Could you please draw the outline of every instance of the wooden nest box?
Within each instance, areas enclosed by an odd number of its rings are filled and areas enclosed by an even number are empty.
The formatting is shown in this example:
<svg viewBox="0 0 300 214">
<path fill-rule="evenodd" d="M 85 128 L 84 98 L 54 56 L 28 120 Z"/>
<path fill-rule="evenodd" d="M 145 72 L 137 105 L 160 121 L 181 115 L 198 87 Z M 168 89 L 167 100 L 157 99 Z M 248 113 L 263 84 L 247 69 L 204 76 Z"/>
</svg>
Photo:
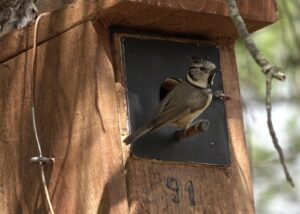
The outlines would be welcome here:
<svg viewBox="0 0 300 214">
<path fill-rule="evenodd" d="M 52 12 L 41 20 L 38 31 L 37 72 L 35 82 L 36 90 L 35 99 L 37 124 L 43 151 L 46 156 L 55 158 L 55 164 L 46 167 L 46 176 L 55 213 L 255 213 L 248 154 L 245 139 L 237 69 L 235 59 L 234 41 L 238 38 L 236 30 L 229 16 L 225 0 L 114 0 L 92 1 L 79 0 L 65 8 Z M 0 122 L 0 213 L 43 213 L 46 209 L 39 177 L 39 168 L 30 163 L 30 158 L 37 155 L 31 123 L 31 102 L 30 75 L 34 24 L 9 34 L 0 39 Z M 191 56 L 210 57 L 221 71 L 214 86 L 231 97 L 227 101 L 215 100 L 203 117 L 210 120 L 208 131 L 183 142 L 174 141 L 170 136 L 173 130 L 166 128 L 149 135 L 132 145 L 131 149 L 121 142 L 131 129 L 136 128 L 149 119 L 159 101 L 159 88 L 164 79 L 170 77 L 184 78 Z M 239 9 L 251 33 L 277 21 L 277 8 L 274 0 L 238 0 Z"/>
</svg>

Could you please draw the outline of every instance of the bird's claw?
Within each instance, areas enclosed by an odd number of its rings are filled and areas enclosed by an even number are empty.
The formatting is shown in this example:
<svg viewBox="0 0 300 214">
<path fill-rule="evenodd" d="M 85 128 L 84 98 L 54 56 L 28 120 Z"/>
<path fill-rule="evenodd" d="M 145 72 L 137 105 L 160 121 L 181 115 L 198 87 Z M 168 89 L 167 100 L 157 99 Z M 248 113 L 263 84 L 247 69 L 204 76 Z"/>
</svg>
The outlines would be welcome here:
<svg viewBox="0 0 300 214">
<path fill-rule="evenodd" d="M 222 100 L 227 100 L 231 98 L 230 96 L 225 94 L 222 90 L 218 90 L 214 91 L 214 97 L 218 98 Z"/>
</svg>

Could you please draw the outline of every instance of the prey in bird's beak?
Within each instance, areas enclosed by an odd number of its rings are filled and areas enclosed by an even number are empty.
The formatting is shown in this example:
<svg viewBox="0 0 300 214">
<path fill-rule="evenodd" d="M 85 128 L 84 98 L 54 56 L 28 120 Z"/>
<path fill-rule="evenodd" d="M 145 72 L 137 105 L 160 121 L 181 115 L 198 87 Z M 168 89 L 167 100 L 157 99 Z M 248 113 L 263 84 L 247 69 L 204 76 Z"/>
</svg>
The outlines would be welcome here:
<svg viewBox="0 0 300 214">
<path fill-rule="evenodd" d="M 215 78 L 216 73 L 218 73 L 222 71 L 220 70 L 215 68 L 215 69 L 211 71 L 208 79 L 208 84 L 210 88 L 212 87 L 214 78 Z"/>
</svg>

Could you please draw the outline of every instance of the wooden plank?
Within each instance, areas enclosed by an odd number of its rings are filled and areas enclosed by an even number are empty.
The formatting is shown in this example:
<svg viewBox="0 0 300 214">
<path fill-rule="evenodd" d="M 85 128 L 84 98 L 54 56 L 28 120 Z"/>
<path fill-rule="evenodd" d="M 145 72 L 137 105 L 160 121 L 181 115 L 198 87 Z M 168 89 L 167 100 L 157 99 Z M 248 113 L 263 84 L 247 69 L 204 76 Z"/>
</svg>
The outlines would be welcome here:
<svg viewBox="0 0 300 214">
<path fill-rule="evenodd" d="M 71 4 L 60 10 L 52 12 L 41 20 L 40 25 L 38 39 L 39 44 L 46 41 L 87 20 L 94 16 L 97 16 L 107 23 L 107 26 L 113 26 L 144 30 L 158 31 L 176 34 L 189 34 L 209 36 L 237 36 L 236 31 L 228 15 L 225 0 L 200 0 L 196 1 L 188 0 L 110 0 L 102 0 L 91 1 L 79 0 Z M 277 17 L 275 0 L 238 0 L 242 16 L 245 17 L 249 30 L 252 32 L 270 24 L 276 21 Z M 33 24 L 27 27 L 8 34 L 0 39 L 0 47 L 3 47 L 0 53 L 0 63 L 5 61 L 25 51 L 32 46 L 32 36 Z"/>
<path fill-rule="evenodd" d="M 101 26 L 97 26 L 97 34 L 92 24 L 88 22 L 80 25 L 43 44 L 38 47 L 38 57 L 36 87 L 36 108 L 37 124 L 43 151 L 46 156 L 54 157 L 56 161 L 52 167 L 47 167 L 47 180 L 52 201 L 56 213 L 126 213 L 128 209 L 124 174 L 118 121 L 116 95 L 113 69 L 111 64 L 110 47 L 108 31 Z M 0 169 L 0 207 L 1 213 L 46 213 L 40 184 L 38 167 L 30 163 L 30 157 L 37 155 L 37 151 L 32 132 L 30 110 L 30 62 L 32 51 L 30 50 L 0 65 Z"/>
<path fill-rule="evenodd" d="M 229 177 L 223 168 L 216 168 L 205 166 L 195 166 L 182 164 L 170 163 L 130 158 L 127 163 L 127 181 L 129 195 L 128 196 L 130 211 L 131 214 L 138 213 L 172 213 L 176 214 L 185 213 L 211 213 L 215 214 L 250 213 L 255 213 L 253 199 L 251 189 L 246 189 L 244 182 L 248 182 L 242 176 L 241 171 L 237 169 L 238 165 L 232 166 L 232 173 Z"/>
<path fill-rule="evenodd" d="M 120 3 L 106 11 L 106 18 L 113 27 L 120 28 L 133 28 L 139 30 L 155 31 L 158 33 L 165 32 L 171 34 L 187 35 L 188 34 L 209 37 L 228 36 L 237 37 L 237 32 L 228 14 L 228 11 L 224 0 L 210 0 L 188 1 L 175 0 L 153 1 L 140 1 L 128 0 Z M 253 32 L 266 26 L 276 21 L 277 17 L 276 12 L 276 6 L 274 1 L 264 1 L 264 4 L 260 4 L 261 0 L 251 1 L 251 4 L 242 4 L 241 11 L 250 32 Z"/>
<path fill-rule="evenodd" d="M 36 5 L 38 9 L 39 14 L 40 13 L 52 11 L 59 9 L 60 9 L 65 6 L 65 5 L 70 4 L 76 1 L 77 0 L 53 0 L 49 1 L 37 1 Z"/>
<path fill-rule="evenodd" d="M 220 47 L 220 60 L 225 93 L 229 95 L 233 98 L 225 102 L 232 164 L 230 168 L 224 168 L 195 164 L 174 163 L 150 160 L 138 158 L 128 158 L 126 165 L 127 177 L 127 184 L 130 213 L 255 213 L 254 208 L 251 177 L 248 157 L 244 134 L 244 130 L 242 116 L 242 108 L 240 100 L 239 87 L 233 45 L 234 39 L 223 39 L 215 40 L 214 43 Z M 115 38 L 114 43 L 116 47 L 116 76 L 119 92 L 119 118 L 121 131 L 125 136 L 128 131 L 126 121 L 128 112 L 127 107 L 124 103 L 126 96 L 124 93 L 124 80 L 122 67 L 120 43 L 118 42 L 122 34 L 118 34 Z M 194 42 L 197 40 L 181 39 L 176 39 L 167 37 L 162 40 L 166 39 L 184 42 Z M 162 37 L 147 36 L 143 36 L 144 39 L 152 38 L 161 39 Z M 123 149 L 125 158 L 129 155 L 126 147 Z M 197 43 L 212 43 L 212 41 L 199 41 L 198 39 Z M 130 36 L 137 37 L 135 34 Z"/>
<path fill-rule="evenodd" d="M 126 0 L 123 2 L 135 2 L 143 4 L 147 4 L 156 6 L 165 7 L 176 9 L 183 10 L 198 12 L 210 14 L 224 16 L 229 16 L 228 9 L 227 10 L 226 0 L 200 0 L 196 1 L 192 0 L 183 0 L 185 1 L 179 0 Z M 237 3 L 239 6 L 240 11 L 243 17 L 250 20 L 264 21 L 275 22 L 277 19 L 277 15 L 276 10 L 277 12 L 276 2 L 273 0 L 237 0 Z"/>
</svg>

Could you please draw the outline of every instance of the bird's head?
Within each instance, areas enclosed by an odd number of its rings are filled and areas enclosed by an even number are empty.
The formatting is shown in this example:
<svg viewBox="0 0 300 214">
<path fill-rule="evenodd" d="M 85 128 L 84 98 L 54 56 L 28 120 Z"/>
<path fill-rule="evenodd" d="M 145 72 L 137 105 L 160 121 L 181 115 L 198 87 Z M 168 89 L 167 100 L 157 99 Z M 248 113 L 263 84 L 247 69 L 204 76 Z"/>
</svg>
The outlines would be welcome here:
<svg viewBox="0 0 300 214">
<path fill-rule="evenodd" d="M 209 60 L 205 60 L 201 58 L 199 58 L 193 57 L 193 61 L 191 65 L 187 74 L 187 81 L 193 85 L 197 87 L 203 88 L 207 88 L 211 86 L 213 83 L 214 76 L 216 71 L 216 65 L 210 61 Z"/>
</svg>

